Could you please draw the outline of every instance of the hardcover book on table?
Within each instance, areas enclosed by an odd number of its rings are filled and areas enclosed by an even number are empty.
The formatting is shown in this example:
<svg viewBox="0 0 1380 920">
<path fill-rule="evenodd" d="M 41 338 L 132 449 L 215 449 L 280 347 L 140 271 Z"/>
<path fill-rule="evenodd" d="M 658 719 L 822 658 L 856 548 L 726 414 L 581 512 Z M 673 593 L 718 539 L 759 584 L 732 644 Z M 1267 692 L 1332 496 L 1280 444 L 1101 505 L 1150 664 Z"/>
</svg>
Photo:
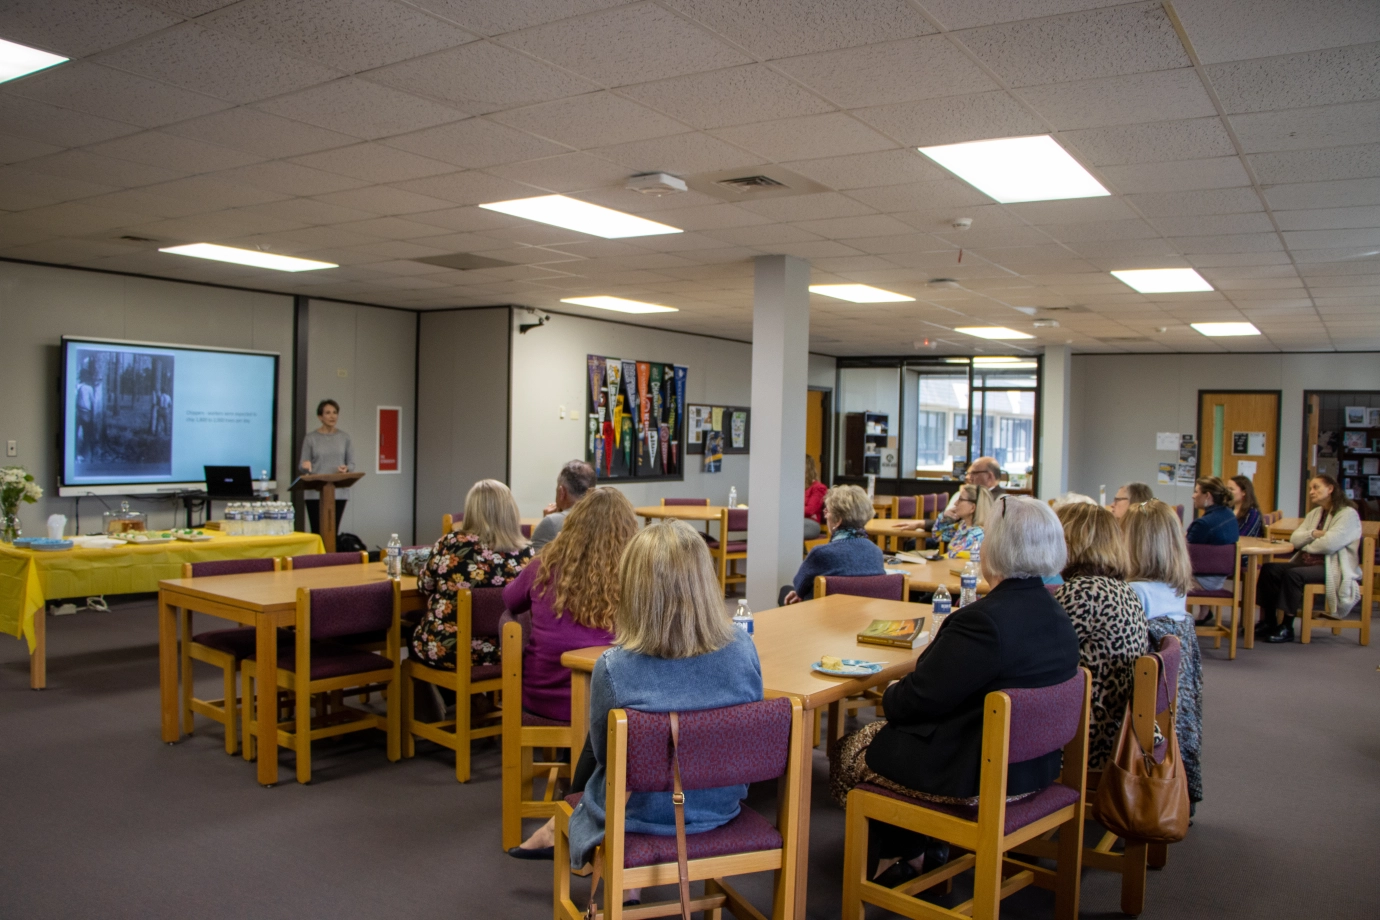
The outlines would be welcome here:
<svg viewBox="0 0 1380 920">
<path fill-rule="evenodd" d="M 925 641 L 928 633 L 927 617 L 920 617 L 896 620 L 874 620 L 856 637 L 859 643 L 912 649 Z"/>
</svg>

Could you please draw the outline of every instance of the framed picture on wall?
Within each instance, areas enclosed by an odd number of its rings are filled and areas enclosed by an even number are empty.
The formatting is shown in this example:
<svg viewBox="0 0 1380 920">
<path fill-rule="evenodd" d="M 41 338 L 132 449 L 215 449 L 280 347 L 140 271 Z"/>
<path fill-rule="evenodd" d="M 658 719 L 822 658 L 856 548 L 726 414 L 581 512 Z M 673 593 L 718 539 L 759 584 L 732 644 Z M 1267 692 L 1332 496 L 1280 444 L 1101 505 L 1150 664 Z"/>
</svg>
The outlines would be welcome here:
<svg viewBox="0 0 1380 920">
<path fill-rule="evenodd" d="M 1348 406 L 1344 408 L 1344 423 L 1346 427 L 1353 428 L 1362 428 L 1367 427 L 1368 415 L 1368 407 L 1352 406 Z"/>
</svg>

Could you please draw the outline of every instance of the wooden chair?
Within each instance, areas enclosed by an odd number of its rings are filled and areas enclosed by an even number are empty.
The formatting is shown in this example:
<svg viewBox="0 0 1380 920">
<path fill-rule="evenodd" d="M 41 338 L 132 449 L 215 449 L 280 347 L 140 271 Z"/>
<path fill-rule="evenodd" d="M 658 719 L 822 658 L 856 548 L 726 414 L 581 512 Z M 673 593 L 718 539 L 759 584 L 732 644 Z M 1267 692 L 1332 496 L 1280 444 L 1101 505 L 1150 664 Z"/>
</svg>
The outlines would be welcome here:
<svg viewBox="0 0 1380 920">
<path fill-rule="evenodd" d="M 548 819 L 556 814 L 558 802 L 555 793 L 559 777 L 570 778 L 576 756 L 570 723 L 548 720 L 525 711 L 521 705 L 523 656 L 530 615 L 514 618 L 505 611 L 502 624 L 502 694 L 504 703 L 502 711 L 502 846 L 505 851 L 522 843 L 522 820 L 528 818 Z M 553 749 L 568 749 L 572 756 L 565 762 L 552 760 L 548 754 L 537 760 L 537 750 L 548 752 Z M 536 799 L 535 782 L 539 775 L 545 778 L 543 798 Z"/>
<path fill-rule="evenodd" d="M 748 528 L 748 509 L 737 509 L 723 508 L 720 513 L 718 538 L 706 537 L 706 543 L 715 562 L 721 593 L 726 594 L 727 584 L 746 583 L 746 572 L 737 570 L 736 562 L 747 558 L 747 539 L 729 540 L 729 532 L 745 532 Z"/>
<path fill-rule="evenodd" d="M 444 514 L 442 518 L 442 534 L 449 534 L 454 528 L 454 526 L 463 524 L 464 515 L 462 513 L 458 515 Z M 532 524 L 526 523 L 520 523 L 520 531 L 524 537 L 530 538 L 533 528 Z"/>
<path fill-rule="evenodd" d="M 283 569 L 287 571 L 368 563 L 368 552 L 343 552 L 303 555 L 283 558 Z"/>
<path fill-rule="evenodd" d="M 1315 609 L 1316 600 L 1325 597 L 1325 586 L 1321 584 L 1305 585 L 1300 614 L 1300 641 L 1304 644 L 1311 644 L 1311 630 L 1318 628 L 1331 628 L 1334 635 L 1340 635 L 1343 629 L 1358 629 L 1360 646 L 1368 646 L 1370 637 L 1370 627 L 1375 585 L 1374 573 L 1375 569 L 1376 537 L 1368 536 L 1363 538 L 1361 549 L 1362 577 L 1360 597 L 1352 611 L 1354 617 L 1343 619 L 1335 619 L 1321 615 Z"/>
<path fill-rule="evenodd" d="M 1224 576 L 1231 579 L 1232 589 L 1207 590 L 1200 588 L 1191 589 L 1186 599 L 1189 607 L 1208 607 L 1214 610 L 1214 624 L 1200 625 L 1195 628 L 1196 635 L 1214 638 L 1214 649 L 1220 649 L 1223 636 L 1229 638 L 1229 661 L 1236 657 L 1238 627 L 1242 619 L 1241 610 L 1242 560 L 1239 543 L 1224 545 L 1187 544 L 1193 575 Z M 1223 625 L 1223 609 L 1230 613 L 1230 627 Z"/>
<path fill-rule="evenodd" d="M 725 907 L 737 918 L 766 918 L 722 877 L 770 870 L 774 875 L 772 918 L 786 920 L 795 916 L 795 870 L 799 840 L 799 793 L 803 772 L 809 765 L 796 743 L 804 722 L 799 699 L 786 697 L 732 707 L 680 713 L 680 763 L 685 790 L 779 779 L 776 826 L 745 805 L 736 818 L 718 829 L 686 836 L 689 880 L 706 882 L 703 896 L 691 899 L 690 910 L 716 919 Z M 678 884 L 676 837 L 627 833 L 624 826 L 627 797 L 634 792 L 671 793 L 669 714 L 617 709 L 608 713 L 605 838 L 594 858 L 602 860 L 604 909 L 593 914 L 602 920 L 680 915 L 678 899 L 625 910 L 622 903 L 625 889 Z M 556 920 L 581 920 L 586 913 L 571 900 L 568 827 L 578 796 L 570 796 L 558 805 L 554 859 Z M 745 747 L 740 739 L 752 738 L 755 744 Z"/>
<path fill-rule="evenodd" d="M 904 573 L 890 573 L 876 576 L 815 576 L 813 598 L 820 598 L 832 594 L 868 597 L 897 601 L 909 601 L 909 575 Z M 874 706 L 878 718 L 884 717 L 882 702 L 885 687 L 873 687 L 856 696 L 851 696 L 829 706 L 830 741 L 835 741 L 843 737 L 843 724 L 849 713 L 868 705 Z M 821 710 L 816 709 L 814 720 L 814 743 L 817 747 L 821 739 L 820 725 Z"/>
<path fill-rule="evenodd" d="M 290 692 L 295 717 L 277 724 L 277 746 L 295 750 L 297 782 L 311 782 L 311 743 L 316 740 L 374 728 L 387 732 L 387 755 L 390 762 L 400 759 L 398 685 L 400 673 L 399 620 L 401 607 L 400 582 L 389 580 L 336 588 L 298 589 L 295 621 L 295 642 L 290 649 L 280 651 L 276 674 L 278 688 Z M 387 701 L 385 716 L 343 705 L 339 700 L 343 690 L 367 687 L 383 689 Z M 383 656 L 327 640 L 385 629 L 390 640 Z M 252 705 L 242 706 L 245 760 L 253 759 L 257 724 Z M 253 699 L 254 658 L 247 658 L 240 664 L 246 699 Z M 321 695 L 313 718 L 312 696 Z M 258 751 L 257 756 L 276 756 L 275 751 Z"/>
<path fill-rule="evenodd" d="M 1262 530 L 1267 532 L 1269 527 L 1280 521 L 1283 517 L 1282 511 L 1276 510 L 1277 511 L 1266 512 L 1262 513 Z"/>
<path fill-rule="evenodd" d="M 889 518 L 894 520 L 905 519 L 914 519 L 922 515 L 923 499 L 919 496 L 893 496 L 889 512 Z M 889 536 L 884 538 L 882 547 L 885 552 L 894 552 L 898 550 L 903 540 L 912 538 L 906 537 Z"/>
<path fill-rule="evenodd" d="M 691 507 L 710 507 L 710 500 L 707 498 L 663 498 L 659 499 L 661 507 L 674 507 L 678 506 Z M 709 525 L 707 521 L 704 524 L 706 538 L 709 533 L 708 529 Z"/>
<path fill-rule="evenodd" d="M 182 718 L 184 734 L 193 734 L 194 714 L 199 714 L 224 726 L 225 751 L 231 756 L 239 751 L 237 732 L 240 715 L 239 707 L 238 674 L 240 662 L 255 653 L 255 629 L 251 627 L 216 630 L 192 635 L 192 611 L 181 609 L 179 622 Z M 182 578 L 189 578 L 277 571 L 280 563 L 276 558 L 225 560 L 182 564 Z M 200 661 L 219 668 L 223 677 L 223 693 L 221 700 L 203 700 L 195 697 L 192 661 Z"/>
<path fill-rule="evenodd" d="M 818 537 L 811 539 L 805 540 L 803 545 L 804 551 L 806 557 L 811 551 L 819 546 L 827 544 L 830 538 L 830 532 L 826 524 L 821 526 L 821 530 Z"/>
<path fill-rule="evenodd" d="M 403 662 L 402 725 L 402 754 L 409 758 L 415 756 L 415 737 L 422 737 L 455 752 L 456 780 L 462 783 L 468 782 L 471 774 L 470 746 L 473 740 L 502 735 L 501 711 L 490 712 L 485 718 L 486 724 L 476 728 L 471 725 L 471 695 L 494 693 L 502 689 L 502 664 L 472 666 L 469 660 L 472 636 L 497 636 L 500 631 L 498 623 L 504 610 L 500 587 L 461 589 L 455 599 L 457 666 L 455 670 L 436 668 L 410 657 Z M 427 722 L 418 721 L 415 716 L 415 689 L 412 680 L 419 680 L 453 691 L 456 697 L 456 718 Z"/>
<path fill-rule="evenodd" d="M 861 784 L 849 792 L 846 809 L 845 863 L 842 917 L 846 920 L 862 920 L 865 902 L 911 918 L 964 918 L 996 920 L 1002 898 L 1031 884 L 1055 890 L 1055 916 L 1061 920 L 1077 920 L 1079 903 L 1090 686 L 1090 673 L 1082 667 L 1074 678 L 1050 688 L 997 690 L 985 697 L 979 800 L 977 807 L 944 805 L 905 796 L 878 786 Z M 891 890 L 867 878 L 868 821 L 879 821 L 944 840 L 970 851 Z M 1060 780 L 1033 796 L 1014 803 L 1005 802 L 1008 764 L 1041 756 L 1063 748 L 1064 756 Z M 974 870 L 974 899 L 950 910 L 912 897 L 970 869 Z M 1053 870 L 1009 857 L 1008 852 L 1057 828 L 1057 868 Z"/>
</svg>

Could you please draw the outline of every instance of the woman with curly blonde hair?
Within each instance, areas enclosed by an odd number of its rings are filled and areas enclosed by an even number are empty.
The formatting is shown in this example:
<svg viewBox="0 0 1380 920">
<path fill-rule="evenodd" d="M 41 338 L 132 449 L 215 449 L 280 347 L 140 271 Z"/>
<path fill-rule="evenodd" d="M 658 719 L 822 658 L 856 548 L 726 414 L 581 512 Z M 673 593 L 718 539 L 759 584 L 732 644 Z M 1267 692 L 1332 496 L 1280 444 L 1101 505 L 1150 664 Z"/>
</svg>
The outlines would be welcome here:
<svg viewBox="0 0 1380 920">
<path fill-rule="evenodd" d="M 531 611 L 531 627 L 523 658 L 523 709 L 549 720 L 568 721 L 570 716 L 570 671 L 559 663 L 562 653 L 574 649 L 613 643 L 613 618 L 619 602 L 619 562 L 628 543 L 639 530 L 632 503 L 619 491 L 606 487 L 593 490 L 568 510 L 561 532 L 544 548 L 538 559 L 504 588 L 503 603 L 514 615 Z"/>
</svg>

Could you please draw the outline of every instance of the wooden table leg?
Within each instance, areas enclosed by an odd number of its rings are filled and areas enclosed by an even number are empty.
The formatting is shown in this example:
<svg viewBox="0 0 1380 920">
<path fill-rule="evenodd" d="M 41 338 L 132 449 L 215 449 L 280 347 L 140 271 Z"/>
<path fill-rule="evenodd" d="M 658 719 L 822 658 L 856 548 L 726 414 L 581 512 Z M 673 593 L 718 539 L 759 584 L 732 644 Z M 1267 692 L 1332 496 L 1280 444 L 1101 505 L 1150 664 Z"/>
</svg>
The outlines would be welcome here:
<svg viewBox="0 0 1380 920">
<path fill-rule="evenodd" d="M 34 613 L 33 624 L 33 629 L 35 645 L 30 657 L 30 669 L 31 689 L 37 690 L 46 689 L 46 605 Z"/>
<path fill-rule="evenodd" d="M 180 738 L 180 721 L 178 707 L 178 692 L 179 688 L 176 608 L 168 604 L 160 589 L 158 605 L 159 664 L 160 711 L 162 740 L 167 743 L 176 743 Z"/>
<path fill-rule="evenodd" d="M 806 920 L 806 896 L 808 888 L 810 843 L 810 823 L 814 752 L 812 731 L 801 730 L 799 755 L 803 758 L 799 796 L 798 819 L 798 840 L 796 846 L 796 867 L 794 909 L 794 920 Z M 808 724 L 813 721 L 814 713 L 806 709 L 803 724 Z"/>
<path fill-rule="evenodd" d="M 572 746 L 571 751 L 571 764 L 572 774 L 582 750 L 588 733 L 590 672 L 572 669 L 571 674 L 571 700 L 570 717 Z"/>
<path fill-rule="evenodd" d="M 256 656 L 255 665 L 257 729 L 257 775 L 260 785 L 273 786 L 278 780 L 278 754 L 277 731 L 278 715 L 276 673 L 277 647 L 277 629 L 270 616 L 261 614 L 256 617 Z"/>
<path fill-rule="evenodd" d="M 1245 648 L 1253 649 L 1254 642 L 1256 595 L 1260 561 L 1260 556 L 1252 554 L 1248 556 L 1248 562 L 1242 612 L 1240 618 L 1244 629 L 1243 642 Z"/>
</svg>

